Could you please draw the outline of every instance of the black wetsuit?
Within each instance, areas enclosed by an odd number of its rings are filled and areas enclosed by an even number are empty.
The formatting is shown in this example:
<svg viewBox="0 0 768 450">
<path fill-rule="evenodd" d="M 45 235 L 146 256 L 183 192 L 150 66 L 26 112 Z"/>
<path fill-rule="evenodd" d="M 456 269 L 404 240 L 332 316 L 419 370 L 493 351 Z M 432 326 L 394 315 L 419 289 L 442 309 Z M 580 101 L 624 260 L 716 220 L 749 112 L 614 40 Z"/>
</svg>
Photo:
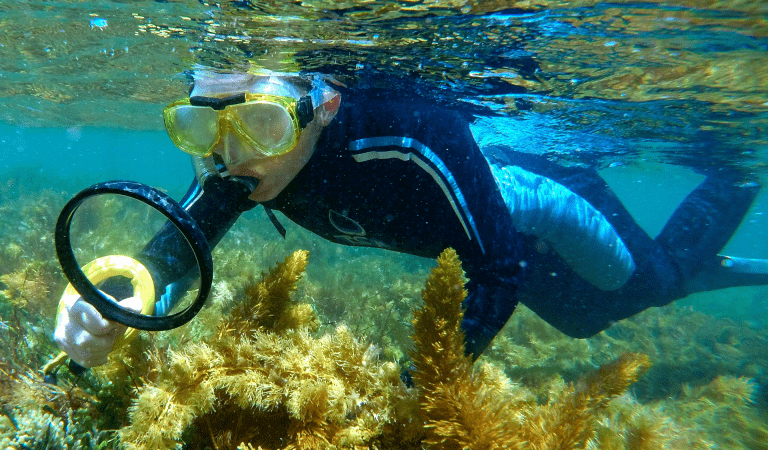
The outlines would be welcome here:
<svg viewBox="0 0 768 450">
<path fill-rule="evenodd" d="M 378 247 L 433 258 L 449 246 L 457 251 L 469 280 L 464 324 L 469 352 L 479 355 L 510 317 L 518 301 L 522 301 L 545 320 L 572 337 L 586 337 L 651 306 L 662 305 L 686 295 L 684 280 L 687 270 L 670 246 L 693 224 L 699 223 L 696 218 L 710 209 L 732 217 L 717 231 L 730 237 L 754 198 L 757 187 L 732 193 L 704 186 L 706 201 L 699 199 L 655 240 L 646 234 L 594 170 L 563 168 L 538 156 L 511 152 L 509 156 L 513 164 L 556 181 L 584 198 L 605 216 L 629 249 L 637 269 L 627 283 L 617 290 L 602 291 L 578 276 L 554 252 L 541 252 L 536 237 L 517 232 L 489 165 L 472 136 L 465 116 L 422 102 L 395 100 L 385 93 L 362 96 L 345 95 L 336 117 L 323 131 L 311 160 L 276 198 L 262 204 L 268 209 L 280 211 L 297 224 L 333 242 L 348 245 Z M 202 192 L 194 185 L 183 204 L 201 224 L 215 245 L 241 212 L 254 206 L 241 187 L 228 194 L 226 183 L 218 179 Z M 162 253 L 161 246 L 147 252 L 143 259 L 168 259 L 151 257 Z M 168 284 L 178 275 L 167 272 L 160 285 Z M 702 251 L 717 253 L 709 242 Z"/>
</svg>

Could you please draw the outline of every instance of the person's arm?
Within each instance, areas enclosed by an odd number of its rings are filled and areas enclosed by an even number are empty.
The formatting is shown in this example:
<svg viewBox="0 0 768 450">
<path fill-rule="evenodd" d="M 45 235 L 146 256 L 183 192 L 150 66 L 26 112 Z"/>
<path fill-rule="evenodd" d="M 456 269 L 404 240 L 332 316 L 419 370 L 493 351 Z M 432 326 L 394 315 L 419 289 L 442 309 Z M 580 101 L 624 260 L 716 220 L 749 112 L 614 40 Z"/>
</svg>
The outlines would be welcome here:
<svg viewBox="0 0 768 450">
<path fill-rule="evenodd" d="M 436 124 L 434 130 L 424 139 L 428 147 L 434 150 L 451 179 L 451 187 L 459 200 L 469 232 L 465 235 L 455 233 L 448 244 L 456 249 L 468 280 L 466 287 L 468 294 L 463 304 L 464 316 L 462 327 L 465 333 L 466 352 L 477 359 L 512 315 L 518 302 L 516 294 L 524 278 L 526 267 L 524 248 L 526 244 L 526 237 L 517 230 L 487 160 L 478 147 L 466 120 L 457 114 L 446 112 L 431 118 Z"/>
<path fill-rule="evenodd" d="M 58 345 L 81 367 L 91 367 L 105 363 L 117 337 L 123 333 L 125 327 L 104 319 L 95 308 L 78 297 L 72 297 L 64 301 L 63 307 L 58 315 L 54 338 Z M 185 239 L 172 224 L 168 223 L 163 227 L 137 257 L 150 271 L 156 288 L 156 315 L 167 315 L 197 275 L 193 269 L 196 262 Z M 253 188 L 237 181 L 216 176 L 206 179 L 204 190 L 195 180 L 182 201 L 182 205 L 199 224 L 213 249 L 242 212 L 253 207 L 257 203 L 247 199 Z M 140 300 L 132 296 L 133 288 L 124 277 L 115 277 L 105 281 L 99 289 L 113 297 L 125 307 L 136 311 L 140 310 Z"/>
<path fill-rule="evenodd" d="M 167 222 L 136 258 L 146 266 L 152 275 L 155 284 L 157 301 L 155 309 L 155 315 L 166 315 L 199 275 L 195 272 L 196 261 L 189 245 L 173 224 Z M 241 213 L 254 207 L 257 203 L 247 198 L 253 187 L 231 179 L 216 176 L 207 178 L 204 188 L 200 186 L 196 179 L 180 203 L 201 228 L 212 250 L 235 222 Z"/>
<path fill-rule="evenodd" d="M 477 270 L 471 269 L 465 273 L 469 280 L 466 286 L 468 294 L 463 304 L 465 309 L 462 327 L 465 333 L 466 353 L 476 360 L 504 326 L 516 308 L 518 301 L 515 296 L 522 272 L 519 268 L 507 264 L 518 264 L 511 261 L 497 261 L 486 265 L 481 269 Z"/>
</svg>

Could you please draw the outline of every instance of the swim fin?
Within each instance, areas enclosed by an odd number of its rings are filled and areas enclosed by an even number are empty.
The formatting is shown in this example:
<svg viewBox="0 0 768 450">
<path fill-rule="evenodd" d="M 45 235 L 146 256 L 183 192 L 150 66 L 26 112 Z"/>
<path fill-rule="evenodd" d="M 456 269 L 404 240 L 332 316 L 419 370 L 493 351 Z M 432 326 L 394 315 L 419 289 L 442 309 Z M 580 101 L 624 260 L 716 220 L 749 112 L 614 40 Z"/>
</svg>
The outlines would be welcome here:
<svg viewBox="0 0 768 450">
<path fill-rule="evenodd" d="M 684 289 L 687 294 L 744 285 L 759 285 L 768 284 L 768 261 L 724 256 L 718 254 L 732 237 L 751 206 L 760 189 L 760 184 L 746 181 L 733 172 L 719 172 L 709 176 L 680 204 L 656 239 L 673 259 L 680 270 Z"/>
<path fill-rule="evenodd" d="M 702 270 L 694 276 L 686 280 L 684 285 L 686 293 L 690 294 L 698 292 L 714 290 L 740 286 L 749 286 L 768 285 L 768 259 L 753 259 L 721 255 L 715 257 L 702 264 Z"/>
</svg>

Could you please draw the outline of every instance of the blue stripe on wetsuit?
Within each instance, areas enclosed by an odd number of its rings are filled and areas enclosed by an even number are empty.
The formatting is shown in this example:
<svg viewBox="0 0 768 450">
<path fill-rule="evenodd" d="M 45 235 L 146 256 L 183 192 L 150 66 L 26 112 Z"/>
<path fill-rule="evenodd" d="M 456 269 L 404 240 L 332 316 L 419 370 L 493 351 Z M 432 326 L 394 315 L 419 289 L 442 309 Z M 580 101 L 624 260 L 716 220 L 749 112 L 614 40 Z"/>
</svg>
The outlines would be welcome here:
<svg viewBox="0 0 768 450">
<path fill-rule="evenodd" d="M 424 144 L 412 138 L 395 136 L 384 136 L 380 137 L 364 138 L 350 142 L 349 150 L 354 152 L 353 157 L 358 163 L 374 159 L 396 159 L 412 161 L 427 172 L 441 188 L 448 199 L 470 240 L 474 237 L 477 241 L 481 251 L 485 253 L 484 247 L 472 215 L 453 175 L 439 157 Z M 364 151 L 376 147 L 397 147 L 414 150 L 416 152 L 392 151 Z"/>
</svg>

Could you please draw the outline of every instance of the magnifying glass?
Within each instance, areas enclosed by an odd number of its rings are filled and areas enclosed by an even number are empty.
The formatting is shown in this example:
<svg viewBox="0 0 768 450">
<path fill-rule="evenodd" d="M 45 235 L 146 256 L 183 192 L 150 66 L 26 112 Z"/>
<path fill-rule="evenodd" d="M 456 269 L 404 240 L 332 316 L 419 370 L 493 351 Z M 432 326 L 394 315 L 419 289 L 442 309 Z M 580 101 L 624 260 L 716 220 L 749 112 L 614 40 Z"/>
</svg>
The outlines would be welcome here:
<svg viewBox="0 0 768 450">
<path fill-rule="evenodd" d="M 132 181 L 110 181 L 94 185 L 81 191 L 64 206 L 57 221 L 55 235 L 56 252 L 63 271 L 73 290 L 77 292 L 83 300 L 95 307 L 103 317 L 135 329 L 152 331 L 167 330 L 182 326 L 195 317 L 205 303 L 212 285 L 213 267 L 210 248 L 202 230 L 195 220 L 172 198 L 152 187 Z M 148 288 L 154 290 L 153 283 L 141 280 L 146 269 L 138 260 L 131 258 L 104 257 L 82 267 L 75 255 L 71 238 L 71 230 L 76 211 L 93 198 L 112 195 L 124 196 L 147 205 L 164 216 L 165 233 L 178 237 L 179 244 L 189 246 L 178 251 L 193 255 L 196 263 L 199 282 L 196 298 L 166 315 L 153 315 L 154 308 L 144 307 L 140 313 L 123 307 L 111 297 L 105 294 L 95 285 L 107 278 L 120 276 L 129 280 L 134 292 L 128 295 L 141 297 L 144 302 L 155 302 L 156 292 L 147 293 Z M 77 226 L 86 230 L 82 234 L 89 235 L 88 227 L 98 220 L 83 220 Z M 126 207 L 109 205 L 117 213 L 123 213 Z M 121 225 L 113 220 L 107 225 L 115 229 Z M 143 225 L 151 220 L 138 220 Z M 90 272 L 90 277 L 83 270 Z"/>
</svg>

